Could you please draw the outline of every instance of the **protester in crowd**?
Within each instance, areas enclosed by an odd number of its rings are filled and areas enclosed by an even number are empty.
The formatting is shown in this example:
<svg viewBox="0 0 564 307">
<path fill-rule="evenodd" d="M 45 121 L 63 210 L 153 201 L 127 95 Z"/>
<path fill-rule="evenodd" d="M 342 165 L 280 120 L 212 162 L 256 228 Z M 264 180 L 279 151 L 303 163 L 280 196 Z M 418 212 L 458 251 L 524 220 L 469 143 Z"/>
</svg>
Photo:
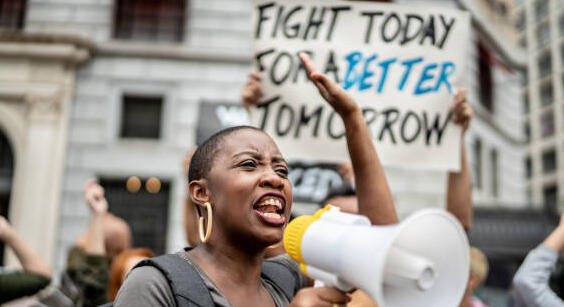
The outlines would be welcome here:
<svg viewBox="0 0 564 307">
<path fill-rule="evenodd" d="M 119 289 L 125 280 L 127 275 L 132 268 L 139 262 L 144 259 L 150 258 L 155 256 L 153 252 L 149 249 L 145 248 L 134 248 L 125 250 L 116 256 L 113 260 L 111 265 L 109 282 L 108 285 L 108 300 L 113 301 L 117 294 Z"/>
<path fill-rule="evenodd" d="M 466 291 L 461 302 L 460 307 L 486 307 L 488 306 L 477 297 L 473 296 L 476 290 L 486 279 L 488 274 L 489 268 L 487 258 L 484 253 L 475 247 L 470 247 L 470 272 L 469 279 L 467 285 Z"/>
<path fill-rule="evenodd" d="M 294 306 L 330 304 L 344 304 L 349 300 L 347 295 L 329 287 L 299 289 L 306 285 L 306 281 L 296 264 L 284 255 L 263 262 L 266 247 L 281 241 L 284 226 L 290 215 L 292 200 L 291 186 L 287 177 L 287 165 L 271 138 L 260 130 L 250 127 L 237 127 L 224 130 L 213 136 L 198 148 L 192 159 L 190 167 L 190 195 L 193 201 L 205 213 L 206 235 L 200 227 L 201 243 L 185 252 L 160 258 L 168 260 L 161 263 L 155 260 L 141 262 L 146 265 L 135 268 L 130 274 L 117 296 L 115 306 L 181 306 L 188 300 L 218 305 L 263 306 L 285 306 L 291 301 Z M 311 79 L 327 102 L 331 105 L 344 121 L 349 150 L 358 184 L 359 211 L 380 224 L 397 223 L 397 218 L 387 183 L 381 168 L 360 108 L 348 94 L 325 76 L 314 71 L 307 57 L 301 55 Z M 174 271 L 195 270 L 198 281 L 187 281 L 201 286 L 203 293 L 196 287 L 184 288 L 169 284 L 171 259 L 180 259 L 179 266 L 174 266 Z M 192 291 L 189 297 L 179 295 L 178 291 Z M 276 274 L 269 274 L 266 268 L 275 268 Z M 374 206 L 376 198 L 379 206 Z"/>
<path fill-rule="evenodd" d="M 78 238 L 75 244 L 68 253 L 67 265 L 62 282 L 62 291 L 79 306 L 97 306 L 108 301 L 107 292 L 109 273 L 109 267 L 112 259 L 130 246 L 131 234 L 129 227 L 122 219 L 108 213 L 108 204 L 104 194 L 104 189 L 94 180 L 89 180 L 85 186 L 84 195 L 91 212 L 91 221 L 88 230 Z"/>
<path fill-rule="evenodd" d="M 12 249 L 22 266 L 23 270 L 8 270 L 4 268 L 0 268 L 0 304 L 22 297 L 33 295 L 45 287 L 50 283 L 52 276 L 51 270 L 39 254 L 26 243 L 4 217 L 0 215 L 0 242 Z"/>
<path fill-rule="evenodd" d="M 555 270 L 555 266 L 560 254 L 564 248 L 564 212 L 560 218 L 559 224 L 545 240 L 536 248 L 530 251 L 514 277 L 513 282 L 514 290 L 513 297 L 513 306 L 516 307 L 560 307 L 564 306 L 564 301 L 553 292 L 549 286 L 549 281 L 551 273 Z"/>
</svg>

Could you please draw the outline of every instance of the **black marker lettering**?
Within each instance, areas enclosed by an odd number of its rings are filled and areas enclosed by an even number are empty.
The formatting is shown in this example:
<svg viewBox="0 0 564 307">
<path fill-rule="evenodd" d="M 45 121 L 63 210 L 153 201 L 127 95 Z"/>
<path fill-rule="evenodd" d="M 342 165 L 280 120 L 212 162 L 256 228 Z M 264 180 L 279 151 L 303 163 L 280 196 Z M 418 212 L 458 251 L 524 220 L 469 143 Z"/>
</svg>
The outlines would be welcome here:
<svg viewBox="0 0 564 307">
<path fill-rule="evenodd" d="M 343 132 L 339 134 L 335 133 L 332 129 L 335 125 L 334 126 L 333 121 L 335 117 L 339 118 L 341 117 L 338 117 L 336 112 L 334 111 L 332 111 L 329 116 L 327 123 L 327 130 L 329 137 L 331 137 L 333 139 L 339 139 L 343 138 L 345 134 L 344 130 Z"/>
<path fill-rule="evenodd" d="M 317 39 L 318 34 L 320 26 L 323 24 L 326 11 L 325 7 L 321 8 L 319 16 L 316 20 L 315 17 L 315 12 L 316 14 L 318 8 L 314 6 L 310 13 L 308 20 L 307 26 L 304 32 L 303 39 L 304 41 L 308 39 L 308 35 L 311 29 L 314 28 L 313 37 L 311 38 L 316 39 Z"/>
<path fill-rule="evenodd" d="M 285 136 L 290 130 L 293 125 L 294 119 L 294 111 L 291 107 L 290 105 L 284 103 L 280 106 L 276 119 L 276 132 L 278 136 Z M 284 113 L 288 113 L 289 121 L 285 128 L 282 128 L 282 124 Z"/>
<path fill-rule="evenodd" d="M 265 9 L 269 8 L 274 6 L 276 4 L 274 2 L 270 2 L 261 5 L 257 7 L 259 11 L 258 13 L 259 15 L 257 25 L 255 32 L 255 37 L 256 39 L 260 38 L 261 31 L 262 27 L 264 21 L 271 19 L 263 15 Z"/>
<path fill-rule="evenodd" d="M 440 145 L 441 143 L 442 136 L 445 129 L 450 121 L 450 116 L 451 118 L 452 113 L 449 112 L 449 113 L 446 117 L 445 121 L 443 123 L 441 127 L 440 124 L 440 114 L 435 114 L 435 119 L 431 126 L 429 126 L 429 120 L 427 114 L 428 113 L 423 113 L 424 127 L 425 129 L 426 145 L 430 145 L 430 141 L 431 137 L 432 136 L 434 131 L 436 131 L 437 137 L 437 145 Z"/>
<path fill-rule="evenodd" d="M 320 123 L 323 111 L 323 105 L 314 110 L 310 115 L 306 115 L 306 105 L 302 105 L 300 109 L 300 113 L 296 128 L 294 135 L 294 138 L 300 138 L 301 127 L 307 126 L 312 119 L 314 119 L 314 125 L 312 133 L 312 137 L 318 137 L 319 133 L 318 132 Z"/>
<path fill-rule="evenodd" d="M 381 36 L 384 42 L 389 42 L 393 40 L 400 34 L 401 28 L 401 22 L 397 14 L 395 13 L 391 13 L 391 14 L 387 16 L 382 25 L 381 30 Z M 387 29 L 389 29 L 388 25 L 389 25 L 391 20 L 395 20 L 396 27 L 395 31 L 391 36 L 387 36 Z"/>
<path fill-rule="evenodd" d="M 341 12 L 351 10 L 351 6 L 336 6 L 338 7 L 333 7 L 331 8 L 332 14 L 332 16 L 329 29 L 326 38 L 327 41 L 331 40 L 334 29 L 337 22 L 338 16 Z"/>
<path fill-rule="evenodd" d="M 438 44 L 438 48 L 442 48 L 449 34 L 451 29 L 455 22 L 455 18 L 452 18 L 449 23 L 446 21 L 444 16 L 440 15 L 439 15 L 441 22 L 443 25 L 445 29 L 445 32 L 442 38 Z"/>
<path fill-rule="evenodd" d="M 260 128 L 261 130 L 265 130 L 270 108 L 270 105 L 280 99 L 280 96 L 276 96 L 272 98 L 267 100 L 259 105 L 257 108 L 260 109 L 264 109 L 262 120 L 260 122 Z"/>
<path fill-rule="evenodd" d="M 382 16 L 384 12 L 378 11 L 374 12 L 363 12 L 362 11 L 361 16 L 365 16 L 368 17 L 368 23 L 366 28 L 365 37 L 365 42 L 366 44 L 370 43 L 370 41 L 373 25 L 373 20 L 375 16 Z"/>
<path fill-rule="evenodd" d="M 403 33 L 403 37 L 400 43 L 402 45 L 406 44 L 414 39 L 421 33 L 423 25 L 423 19 L 421 16 L 412 14 L 407 14 L 406 17 L 406 22 L 404 26 Z M 417 27 L 417 31 L 414 33 L 410 35 L 410 27 L 412 23 L 412 21 L 418 21 L 419 25 Z"/>
<path fill-rule="evenodd" d="M 404 117 L 402 121 L 400 131 L 400 135 L 403 141 L 408 144 L 412 142 L 417 138 L 420 133 L 421 129 L 421 121 L 418 116 L 417 114 L 412 111 L 408 111 L 406 115 Z M 417 128 L 413 134 L 412 136 L 407 136 L 407 124 L 410 117 L 414 118 Z"/>
<path fill-rule="evenodd" d="M 378 140 L 381 141 L 383 140 L 385 131 L 388 131 L 392 142 L 394 144 L 396 144 L 396 142 L 394 134 L 392 129 L 392 125 L 398 120 L 399 116 L 399 111 L 395 108 L 391 108 L 386 110 L 385 109 L 382 113 L 385 117 L 385 122 L 382 128 L 378 137 Z"/>
</svg>

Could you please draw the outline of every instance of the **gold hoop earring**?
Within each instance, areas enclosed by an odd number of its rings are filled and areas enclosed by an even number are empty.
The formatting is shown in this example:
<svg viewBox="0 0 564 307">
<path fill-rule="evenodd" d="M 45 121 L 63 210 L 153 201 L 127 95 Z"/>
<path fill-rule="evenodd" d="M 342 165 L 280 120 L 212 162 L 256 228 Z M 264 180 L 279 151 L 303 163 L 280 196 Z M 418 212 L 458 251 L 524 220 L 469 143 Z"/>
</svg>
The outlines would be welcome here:
<svg viewBox="0 0 564 307">
<path fill-rule="evenodd" d="M 210 203 L 209 202 L 205 202 L 207 213 L 207 222 L 205 234 L 204 236 L 204 218 L 202 217 L 199 218 L 199 235 L 201 243 L 206 243 L 209 239 L 213 225 L 212 207 Z"/>
</svg>

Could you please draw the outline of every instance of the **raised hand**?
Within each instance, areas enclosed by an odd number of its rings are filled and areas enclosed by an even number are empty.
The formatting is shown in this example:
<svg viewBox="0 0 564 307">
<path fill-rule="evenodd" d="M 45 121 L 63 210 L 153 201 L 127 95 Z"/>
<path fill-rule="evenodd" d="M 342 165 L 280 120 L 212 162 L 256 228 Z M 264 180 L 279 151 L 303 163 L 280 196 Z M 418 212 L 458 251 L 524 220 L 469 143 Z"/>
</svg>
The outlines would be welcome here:
<svg viewBox="0 0 564 307">
<path fill-rule="evenodd" d="M 300 53 L 299 57 L 303 63 L 309 78 L 315 85 L 321 95 L 333 108 L 342 118 L 360 110 L 357 104 L 351 96 L 346 91 L 336 84 L 324 74 L 317 72 L 311 61 L 306 53 Z"/>
<path fill-rule="evenodd" d="M 394 224 L 398 221 L 392 196 L 382 167 L 372 141 L 371 136 L 360 108 L 353 98 L 343 89 L 323 74 L 316 71 L 307 54 L 301 52 L 299 56 L 310 79 L 317 88 L 320 94 L 340 116 L 343 120 L 349 153 L 351 160 L 355 180 L 358 203 L 358 212 L 368 217 L 373 224 L 378 225 Z"/>
<path fill-rule="evenodd" d="M 462 89 L 458 91 L 454 97 L 454 101 L 450 108 L 450 111 L 453 112 L 452 117 L 452 121 L 457 124 L 461 125 L 463 132 L 467 130 L 473 117 L 474 112 L 471 107 L 467 102 L 467 93 L 466 89 Z"/>
<path fill-rule="evenodd" d="M 255 106 L 259 105 L 260 101 L 264 95 L 264 91 L 261 83 L 261 79 L 260 74 L 256 71 L 252 71 L 248 77 L 248 81 L 243 89 L 241 93 L 241 98 L 244 108 L 248 110 L 251 106 Z"/>
<path fill-rule="evenodd" d="M 86 201 L 90 208 L 93 213 L 106 213 L 108 209 L 108 204 L 106 199 L 104 195 L 104 188 L 98 184 L 98 182 L 94 179 L 90 179 L 86 184 L 84 188 L 84 196 Z"/>
</svg>

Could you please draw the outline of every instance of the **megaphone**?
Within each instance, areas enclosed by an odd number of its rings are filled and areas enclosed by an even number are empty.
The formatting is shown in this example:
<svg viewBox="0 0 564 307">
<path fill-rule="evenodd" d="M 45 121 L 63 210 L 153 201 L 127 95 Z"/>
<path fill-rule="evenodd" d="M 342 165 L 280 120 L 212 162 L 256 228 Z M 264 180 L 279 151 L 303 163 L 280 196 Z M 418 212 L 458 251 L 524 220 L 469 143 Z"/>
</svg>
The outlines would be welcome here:
<svg viewBox="0 0 564 307">
<path fill-rule="evenodd" d="M 363 290 L 381 307 L 407 307 L 418 306 L 449 307 L 458 306 L 463 296 L 469 276 L 469 246 L 466 234 L 457 219 L 442 209 L 426 209 L 418 211 L 399 224 L 387 226 L 372 226 L 368 218 L 361 215 L 342 213 L 335 207 L 328 206 L 312 215 L 296 217 L 286 228 L 283 241 L 287 253 L 300 264 L 302 272 L 312 278 L 346 292 L 356 288 Z"/>
</svg>

